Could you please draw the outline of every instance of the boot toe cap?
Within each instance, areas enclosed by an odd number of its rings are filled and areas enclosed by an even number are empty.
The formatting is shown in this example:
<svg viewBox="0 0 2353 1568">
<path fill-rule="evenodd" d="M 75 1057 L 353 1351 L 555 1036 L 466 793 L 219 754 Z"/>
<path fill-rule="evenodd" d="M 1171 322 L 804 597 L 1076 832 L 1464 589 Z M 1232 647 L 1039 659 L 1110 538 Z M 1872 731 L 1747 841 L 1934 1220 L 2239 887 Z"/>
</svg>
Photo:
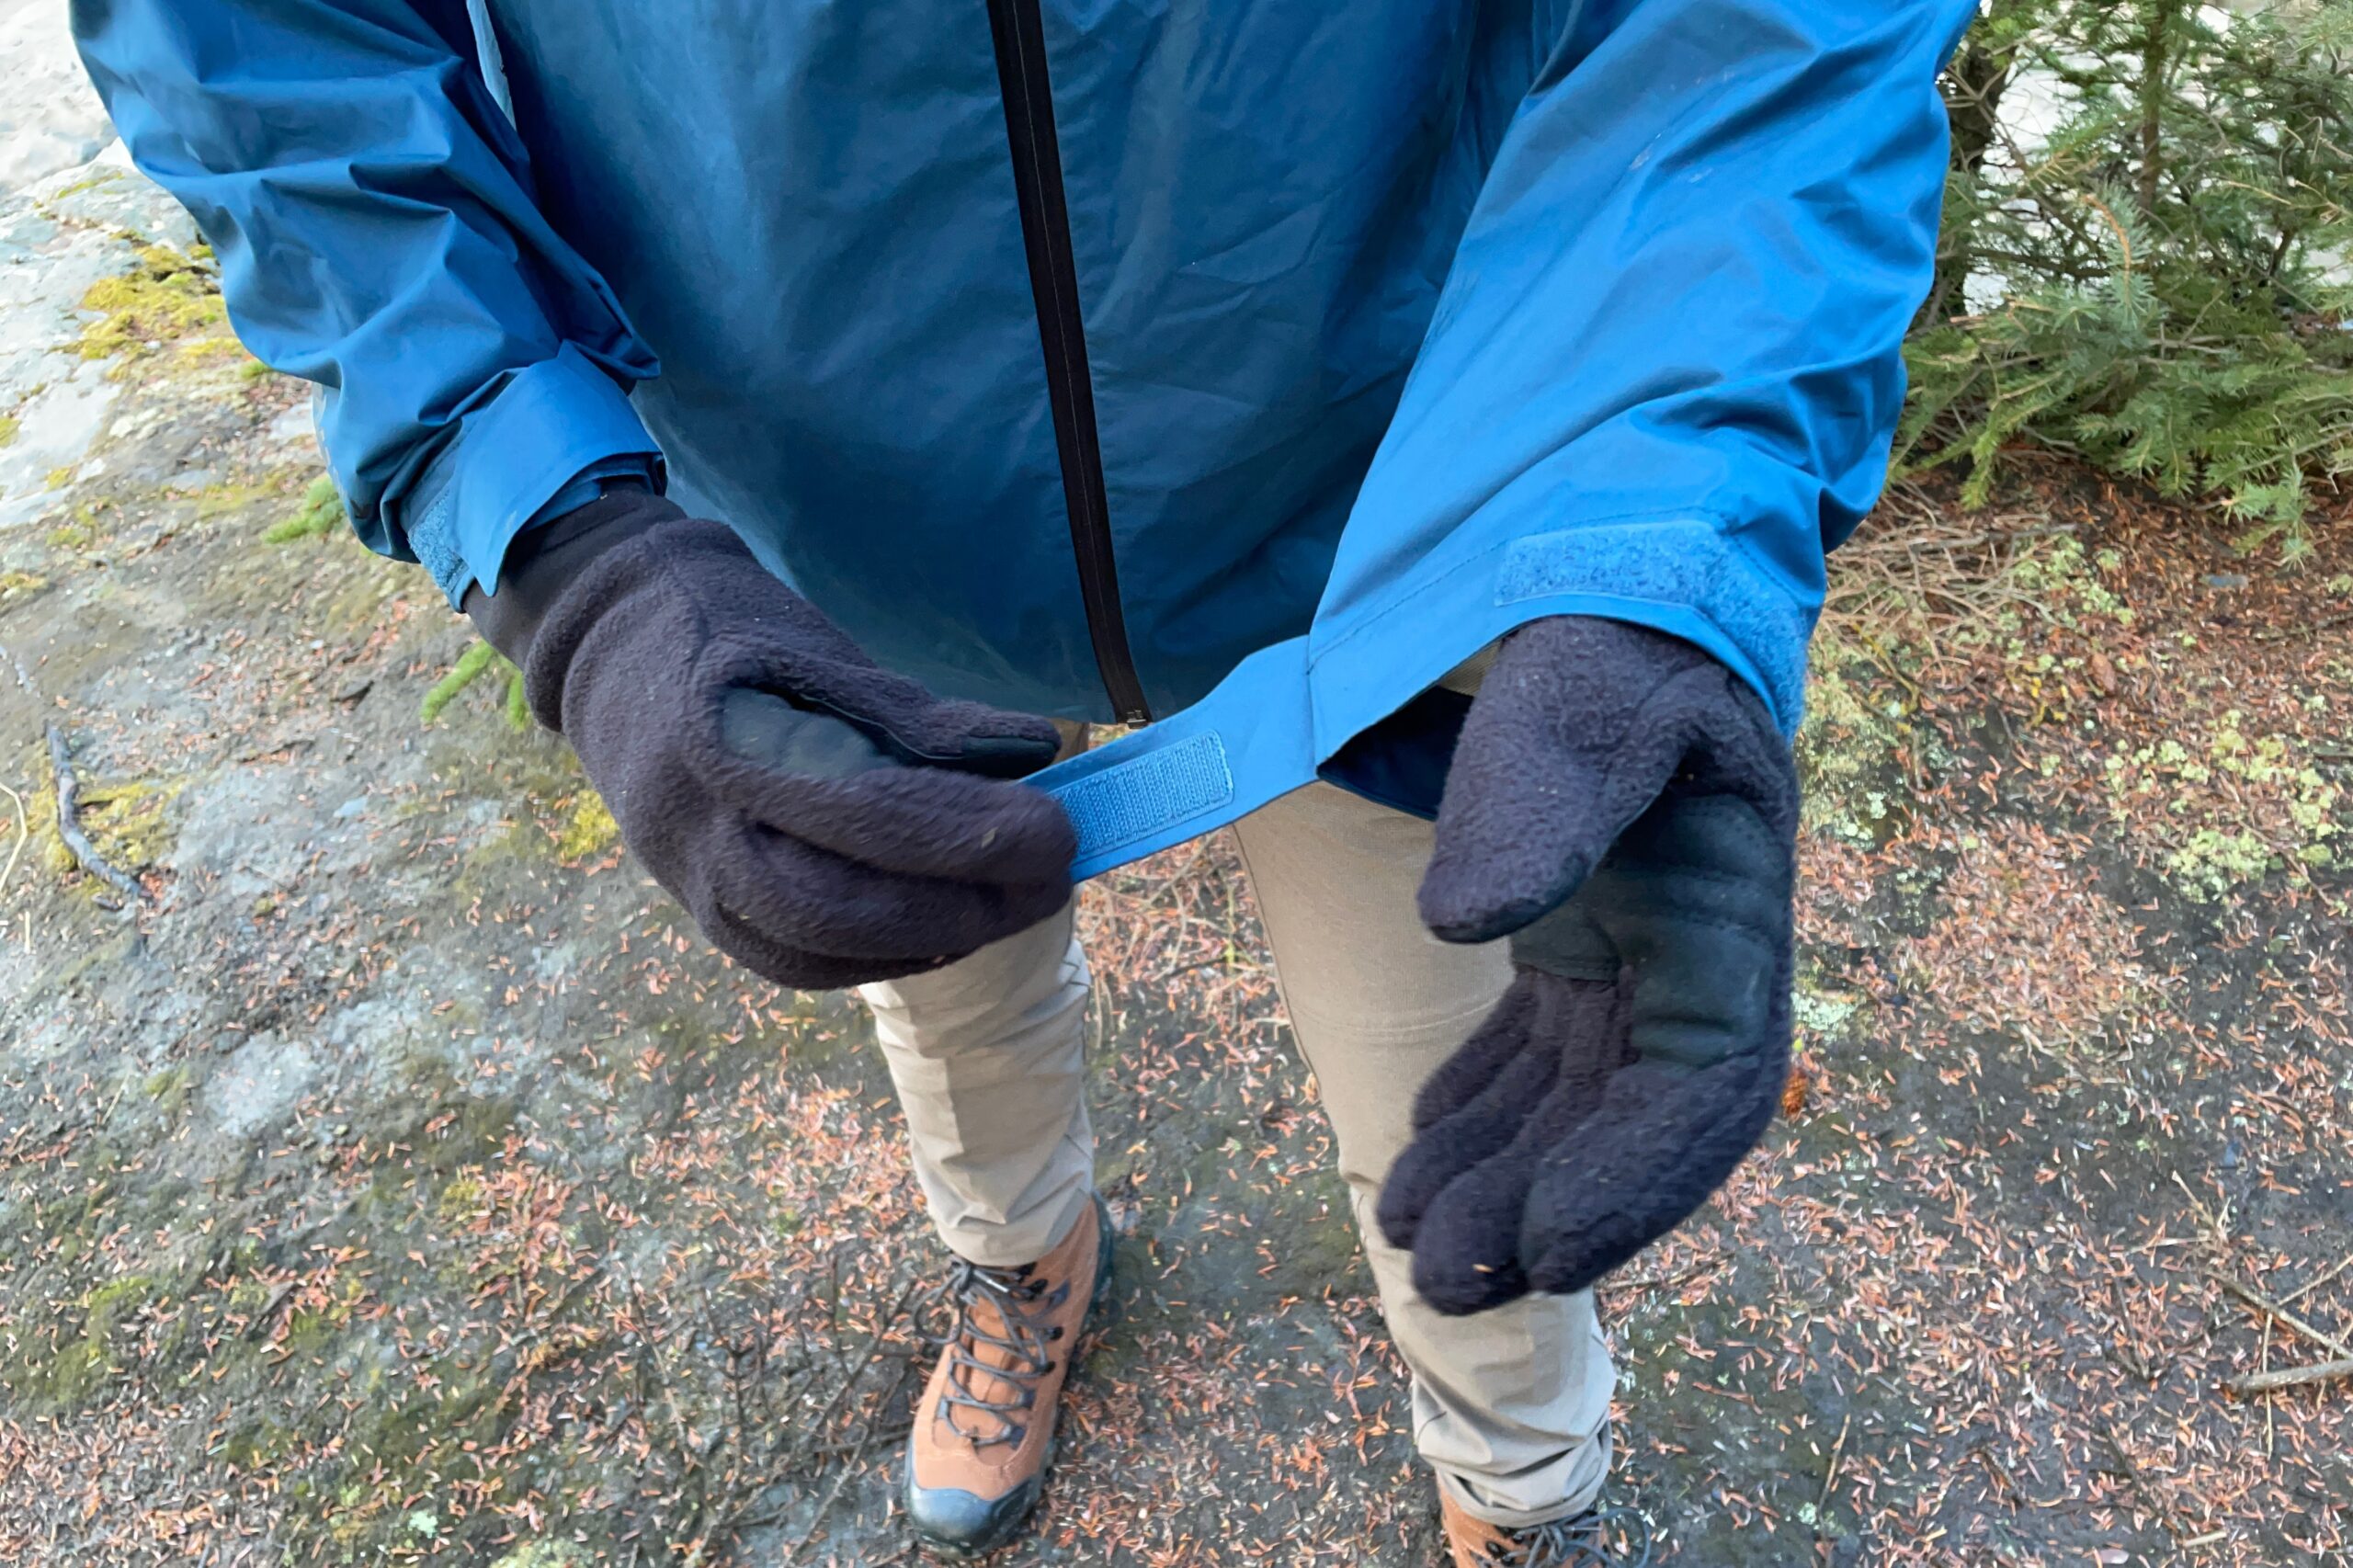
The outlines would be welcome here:
<svg viewBox="0 0 2353 1568">
<path fill-rule="evenodd" d="M 1003 1496 L 989 1499 L 956 1487 L 923 1487 L 910 1477 L 904 1489 L 904 1505 L 912 1528 L 933 1544 L 966 1555 L 982 1554 L 1004 1543 L 1016 1532 L 1035 1506 L 1040 1492 L 1040 1479 L 1031 1477 Z"/>
</svg>

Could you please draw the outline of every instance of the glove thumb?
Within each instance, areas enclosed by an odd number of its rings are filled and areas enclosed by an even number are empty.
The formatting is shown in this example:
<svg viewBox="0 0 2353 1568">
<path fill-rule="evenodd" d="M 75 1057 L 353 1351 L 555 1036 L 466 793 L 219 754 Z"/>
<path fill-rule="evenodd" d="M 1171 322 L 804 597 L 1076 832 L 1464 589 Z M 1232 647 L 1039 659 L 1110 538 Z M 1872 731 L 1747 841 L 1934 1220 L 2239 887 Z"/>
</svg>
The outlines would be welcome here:
<svg viewBox="0 0 2353 1568">
<path fill-rule="evenodd" d="M 1436 936 L 1451 942 L 1481 942 L 1509 935 L 1551 912 L 1574 892 L 1624 830 L 1667 788 L 1697 738 L 1685 722 L 1647 722 L 1665 688 L 1688 679 L 1723 681 L 1722 667 L 1700 649 L 1647 628 L 1590 617 L 1553 617 L 1529 623 L 1506 641 L 1466 719 L 1453 757 L 1436 826 L 1435 850 L 1418 895 L 1420 916 Z M 1669 701 L 1657 710 L 1685 715 L 1693 704 Z"/>
</svg>

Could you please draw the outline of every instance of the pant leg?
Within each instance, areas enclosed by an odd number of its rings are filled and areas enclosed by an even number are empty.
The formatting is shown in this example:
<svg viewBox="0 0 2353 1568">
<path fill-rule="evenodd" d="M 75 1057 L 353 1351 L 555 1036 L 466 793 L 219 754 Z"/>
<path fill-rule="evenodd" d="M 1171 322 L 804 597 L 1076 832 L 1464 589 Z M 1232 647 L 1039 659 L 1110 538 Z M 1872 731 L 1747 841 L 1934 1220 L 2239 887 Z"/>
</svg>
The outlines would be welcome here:
<svg viewBox="0 0 2353 1568">
<path fill-rule="evenodd" d="M 1091 974 L 1074 932 L 1074 901 L 1057 916 L 934 972 L 858 988 L 869 1007 L 908 1124 L 912 1161 L 938 1233 L 957 1256 L 987 1267 L 1016 1267 L 1045 1256 L 1079 1220 L 1094 1191 L 1094 1142 L 1085 1096 L 1084 1043 Z M 1089 743 L 1087 725 L 1057 720 L 1062 759 L 1080 754 Z"/>
<path fill-rule="evenodd" d="M 1392 1162 L 1410 1139 L 1414 1093 L 1505 991 L 1512 972 L 1505 943 L 1463 947 L 1437 941 L 1419 922 L 1414 897 L 1434 842 L 1430 824 L 1318 782 L 1267 806 L 1236 824 L 1245 863 L 1272 946 L 1282 995 L 1336 1136 L 1340 1165 L 1394 1344 L 1412 1371 L 1415 1445 L 1460 1505 L 1492 1523 L 1514 1527 L 1562 1517 L 1591 1504 L 1609 1466 L 1608 1412 L 1614 1377 L 1589 1292 L 1565 1298 L 1532 1296 L 1489 1312 L 1456 1319 L 1435 1312 L 1412 1288 L 1410 1256 L 1387 1245 L 1373 1218 L 1379 1189 Z"/>
<path fill-rule="evenodd" d="M 938 1233 L 951 1251 L 969 1261 L 998 1267 L 1033 1262 L 1052 1249 L 1082 1214 L 1093 1187 L 1094 1145 L 1085 1096 L 1084 1040 L 1090 974 L 1067 906 L 1061 915 L 933 972 L 858 988 L 869 1007 L 907 1121 L 913 1163 Z"/>
</svg>

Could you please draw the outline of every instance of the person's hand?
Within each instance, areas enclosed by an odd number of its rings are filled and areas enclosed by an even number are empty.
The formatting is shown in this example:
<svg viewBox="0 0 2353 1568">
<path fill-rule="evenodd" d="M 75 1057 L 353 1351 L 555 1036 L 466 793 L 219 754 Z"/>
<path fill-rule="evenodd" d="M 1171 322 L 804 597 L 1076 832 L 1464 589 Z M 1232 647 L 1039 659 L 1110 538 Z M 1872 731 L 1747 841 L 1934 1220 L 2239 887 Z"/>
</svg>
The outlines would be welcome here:
<svg viewBox="0 0 2353 1568">
<path fill-rule="evenodd" d="M 930 970 L 1051 916 L 1069 899 L 1075 834 L 1058 803 L 1013 779 L 1051 762 L 1060 740 L 1047 720 L 945 699 L 875 665 L 824 615 L 766 570 L 724 524 L 695 518 L 644 490 L 618 491 L 519 540 L 495 596 L 470 593 L 465 608 L 487 638 L 519 664 L 533 713 L 570 740 L 634 855 L 722 950 L 769 980 L 806 990 L 841 987 Z"/>
<path fill-rule="evenodd" d="M 1528 1293 L 1581 1290 L 1681 1222 L 1731 1174 L 1769 1125 L 1784 1085 L 1790 1049 L 1796 783 L 1789 746 L 1746 684 L 1698 647 L 1643 627 L 1582 616 L 1533 621 L 1506 640 L 1468 716 L 1451 765 L 1419 910 L 1439 937 L 1472 943 L 1510 935 L 1516 971 L 1511 988 L 1466 1044 L 1423 1085 L 1415 1108 L 1415 1137 L 1391 1170 L 1377 1211 L 1385 1236 L 1413 1252 L 1415 1285 L 1441 1312 L 1472 1313 Z"/>
</svg>

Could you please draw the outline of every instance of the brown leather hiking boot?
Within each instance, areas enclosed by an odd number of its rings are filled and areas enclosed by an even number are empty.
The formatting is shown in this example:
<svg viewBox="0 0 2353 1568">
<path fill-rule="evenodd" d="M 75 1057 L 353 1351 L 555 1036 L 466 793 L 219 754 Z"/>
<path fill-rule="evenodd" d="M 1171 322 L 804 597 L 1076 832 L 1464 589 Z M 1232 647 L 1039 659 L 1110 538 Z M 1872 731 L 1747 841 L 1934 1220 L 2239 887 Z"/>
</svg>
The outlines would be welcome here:
<svg viewBox="0 0 2353 1568">
<path fill-rule="evenodd" d="M 1037 1503 L 1052 1453 L 1056 1411 L 1076 1339 L 1111 1270 L 1112 1241 L 1106 1210 L 1098 1197 L 1062 1243 L 1038 1263 L 1006 1269 L 958 1262 L 947 1293 L 955 1316 L 920 1403 L 909 1444 L 904 1502 L 914 1529 L 929 1542 L 954 1553 L 976 1557 L 1010 1540 Z"/>
<path fill-rule="evenodd" d="M 1440 1514 L 1453 1568 L 1649 1568 L 1653 1542 L 1648 1521 L 1640 1514 L 1622 1508 L 1590 1510 L 1563 1520 L 1511 1529 L 1479 1520 L 1461 1509 L 1445 1489 L 1440 1487 Z"/>
</svg>

